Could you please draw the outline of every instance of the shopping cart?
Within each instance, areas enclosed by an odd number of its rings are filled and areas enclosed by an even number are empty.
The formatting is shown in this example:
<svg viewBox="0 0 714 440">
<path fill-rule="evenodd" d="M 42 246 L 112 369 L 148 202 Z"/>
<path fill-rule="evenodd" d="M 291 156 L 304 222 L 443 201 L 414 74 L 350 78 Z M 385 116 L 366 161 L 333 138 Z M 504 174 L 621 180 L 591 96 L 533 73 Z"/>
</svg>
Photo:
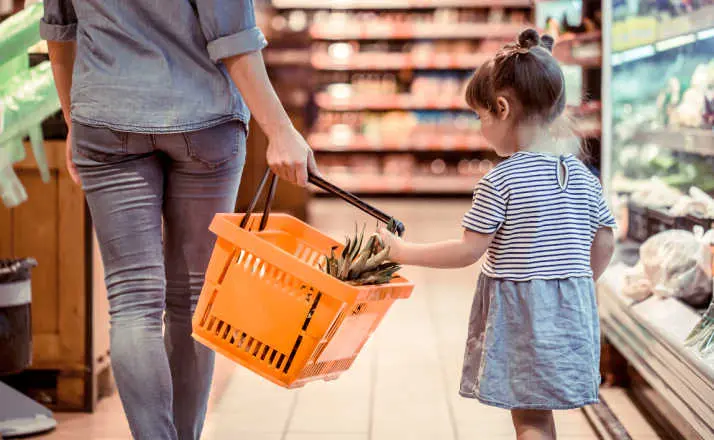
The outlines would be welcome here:
<svg viewBox="0 0 714 440">
<path fill-rule="evenodd" d="M 388 285 L 352 286 L 326 274 L 320 266 L 333 247 L 343 248 L 341 244 L 294 217 L 284 214 L 270 214 L 270 208 L 277 184 L 277 177 L 268 170 L 245 214 L 217 214 L 210 227 L 217 239 L 206 275 L 206 280 L 193 319 L 193 338 L 269 380 L 286 388 L 296 388 L 318 379 L 333 380 L 350 367 L 369 337 L 379 324 L 395 300 L 410 297 L 414 285 L 398 274 Z M 383 222 L 395 221 L 399 235 L 405 230 L 401 223 L 351 194 L 314 175 L 309 175 L 309 182 L 337 196 Z M 263 214 L 252 214 L 269 179 L 270 184 Z"/>
</svg>

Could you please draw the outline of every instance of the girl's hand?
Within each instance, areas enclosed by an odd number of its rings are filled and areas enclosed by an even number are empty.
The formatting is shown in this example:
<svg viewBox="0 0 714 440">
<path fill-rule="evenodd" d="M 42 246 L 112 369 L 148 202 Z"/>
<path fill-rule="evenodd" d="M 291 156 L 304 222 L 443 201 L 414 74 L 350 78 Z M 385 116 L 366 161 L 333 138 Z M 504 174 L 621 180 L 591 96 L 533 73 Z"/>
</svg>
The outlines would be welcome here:
<svg viewBox="0 0 714 440">
<path fill-rule="evenodd" d="M 395 235 L 389 231 L 385 228 L 380 228 L 379 233 L 384 245 L 390 249 L 389 256 L 389 260 L 401 264 L 405 253 L 405 242 L 399 237 Z"/>
</svg>

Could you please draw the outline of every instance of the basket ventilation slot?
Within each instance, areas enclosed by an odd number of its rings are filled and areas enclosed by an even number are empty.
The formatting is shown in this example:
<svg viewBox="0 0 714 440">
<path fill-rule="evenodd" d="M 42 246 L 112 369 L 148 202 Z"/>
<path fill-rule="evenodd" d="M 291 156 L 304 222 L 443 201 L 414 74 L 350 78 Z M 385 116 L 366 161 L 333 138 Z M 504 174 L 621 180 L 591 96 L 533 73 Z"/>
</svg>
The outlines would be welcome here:
<svg viewBox="0 0 714 440">
<path fill-rule="evenodd" d="M 257 359 L 277 369 L 280 369 L 287 373 L 292 362 L 293 355 L 289 356 L 276 350 L 246 333 L 234 328 L 229 324 L 213 316 L 211 316 L 205 329 L 213 334 L 227 343 L 240 349 L 252 357 Z"/>
</svg>

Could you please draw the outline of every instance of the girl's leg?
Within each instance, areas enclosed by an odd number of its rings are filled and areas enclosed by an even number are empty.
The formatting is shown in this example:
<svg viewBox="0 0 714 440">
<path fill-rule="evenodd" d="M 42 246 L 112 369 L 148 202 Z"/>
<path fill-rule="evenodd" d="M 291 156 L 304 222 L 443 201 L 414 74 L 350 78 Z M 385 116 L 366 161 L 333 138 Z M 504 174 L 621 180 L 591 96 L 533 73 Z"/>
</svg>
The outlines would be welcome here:
<svg viewBox="0 0 714 440">
<path fill-rule="evenodd" d="M 112 365 L 118 389 L 133 436 L 136 440 L 177 440 L 177 435 L 172 420 L 172 388 L 170 371 L 162 336 L 162 318 L 165 302 L 164 258 L 162 245 L 161 216 L 164 183 L 162 166 L 157 157 L 151 154 L 150 136 L 114 132 L 108 129 L 89 127 L 74 123 L 73 132 L 75 141 L 73 159 L 78 169 L 92 217 L 103 259 L 110 307 L 110 344 Z"/>
<path fill-rule="evenodd" d="M 540 410 L 512 410 L 511 413 L 518 440 L 556 440 L 556 435 L 555 426 L 552 411 Z"/>
<path fill-rule="evenodd" d="M 165 342 L 171 368 L 174 393 L 174 422 L 180 440 L 199 440 L 204 422 L 214 363 L 214 353 L 191 338 L 191 320 L 203 285 L 205 273 L 216 237 L 207 228 L 216 213 L 234 211 L 244 158 L 245 144 L 245 131 L 240 123 L 228 123 L 220 126 L 182 135 L 157 136 L 157 148 L 168 154 L 169 160 L 166 165 L 166 185 L 164 205 L 164 228 L 167 285 Z"/>
</svg>

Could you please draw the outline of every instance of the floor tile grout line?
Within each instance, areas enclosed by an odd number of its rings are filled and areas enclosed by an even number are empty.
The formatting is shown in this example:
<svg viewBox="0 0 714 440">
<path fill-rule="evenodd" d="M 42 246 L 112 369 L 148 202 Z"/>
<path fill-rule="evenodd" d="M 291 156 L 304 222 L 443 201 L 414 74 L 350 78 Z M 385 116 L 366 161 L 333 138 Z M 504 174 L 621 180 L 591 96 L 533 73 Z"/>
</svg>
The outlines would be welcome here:
<svg viewBox="0 0 714 440">
<path fill-rule="evenodd" d="M 379 344 L 379 339 L 375 341 L 374 353 L 372 357 L 370 391 L 369 399 L 368 432 L 367 439 L 372 440 L 374 435 L 374 412 L 376 396 L 376 391 L 378 368 Z"/>
<path fill-rule="evenodd" d="M 280 440 L 286 440 L 292 420 L 294 416 L 297 406 L 300 393 L 299 391 L 296 391 L 292 401 L 290 405 L 287 418 L 284 426 L 282 435 Z"/>
<path fill-rule="evenodd" d="M 452 434 L 452 438 L 455 440 L 459 440 L 459 433 L 454 410 L 453 405 L 449 396 L 448 377 L 448 373 L 446 370 L 446 361 L 441 344 L 439 343 L 438 330 L 436 320 L 434 313 L 435 308 L 429 306 L 432 301 L 432 296 L 430 293 L 427 297 L 427 306 L 429 319 L 434 335 L 441 373 L 441 379 L 451 426 Z"/>
</svg>

